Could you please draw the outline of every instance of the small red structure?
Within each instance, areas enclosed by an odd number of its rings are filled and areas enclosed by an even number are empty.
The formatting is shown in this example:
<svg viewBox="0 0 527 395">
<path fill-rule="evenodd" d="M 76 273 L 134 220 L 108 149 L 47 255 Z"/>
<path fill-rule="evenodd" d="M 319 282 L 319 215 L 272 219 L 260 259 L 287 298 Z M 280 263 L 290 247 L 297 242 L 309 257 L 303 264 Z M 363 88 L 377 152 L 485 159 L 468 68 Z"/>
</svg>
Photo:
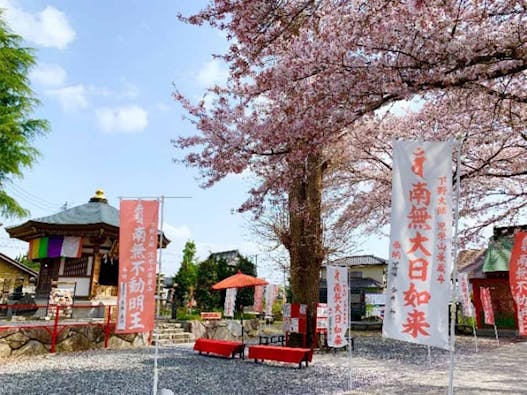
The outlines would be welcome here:
<svg viewBox="0 0 527 395">
<path fill-rule="evenodd" d="M 307 323 L 307 305 L 296 303 L 285 303 L 283 306 L 283 327 L 286 337 L 286 344 L 290 344 L 288 342 L 290 333 L 298 333 L 302 335 L 303 343 L 302 343 L 304 348 L 306 345 Z"/>
</svg>

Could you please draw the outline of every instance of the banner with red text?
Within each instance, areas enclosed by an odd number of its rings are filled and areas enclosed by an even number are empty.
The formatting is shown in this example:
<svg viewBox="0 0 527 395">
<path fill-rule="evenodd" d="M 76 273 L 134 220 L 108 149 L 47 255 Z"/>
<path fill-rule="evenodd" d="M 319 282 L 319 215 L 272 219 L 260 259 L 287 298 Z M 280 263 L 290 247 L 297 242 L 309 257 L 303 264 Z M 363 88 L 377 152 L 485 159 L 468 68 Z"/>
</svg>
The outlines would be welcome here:
<svg viewBox="0 0 527 395">
<path fill-rule="evenodd" d="M 487 287 L 480 287 L 480 296 L 483 309 L 484 313 L 484 320 L 485 324 L 491 325 L 495 325 L 494 315 L 491 297 L 490 293 L 490 289 Z"/>
<path fill-rule="evenodd" d="M 155 200 L 148 201 L 140 200 L 122 200 L 120 206 L 119 255 L 118 300 L 118 313 L 116 327 L 116 333 L 133 333 L 151 331 L 154 327 L 158 232 L 158 218 L 159 202 Z"/>
<path fill-rule="evenodd" d="M 520 232 L 515 235 L 513 248 L 510 260 L 509 271 L 509 279 L 512 296 L 516 304 L 518 331 L 519 336 L 527 336 L 527 232 Z"/>
<path fill-rule="evenodd" d="M 227 288 L 226 291 L 224 305 L 224 316 L 227 317 L 234 317 L 236 298 L 237 293 L 237 289 L 235 288 Z"/>
<path fill-rule="evenodd" d="M 264 284 L 260 286 L 255 286 L 254 291 L 254 300 L 253 311 L 260 313 L 263 311 L 263 297 L 265 288 Z"/>
<path fill-rule="evenodd" d="M 463 312 L 464 317 L 474 317 L 474 307 L 471 300 L 470 290 L 468 278 L 468 273 L 458 273 L 458 284 L 461 301 Z"/>
<path fill-rule="evenodd" d="M 269 284 L 265 286 L 265 316 L 268 317 L 273 317 L 272 307 L 277 297 L 278 293 L 278 285 L 274 284 Z"/>
<path fill-rule="evenodd" d="M 343 347 L 349 345 L 345 335 L 349 325 L 349 304 L 348 299 L 349 295 L 348 274 L 348 267 L 327 266 L 327 312 L 328 316 L 327 321 L 327 343 L 329 347 Z"/>
<path fill-rule="evenodd" d="M 390 338 L 449 349 L 448 309 L 451 292 L 452 246 L 452 154 L 453 142 L 394 141 L 393 160 L 391 230 L 387 293 L 383 325 L 383 336 Z"/>
</svg>

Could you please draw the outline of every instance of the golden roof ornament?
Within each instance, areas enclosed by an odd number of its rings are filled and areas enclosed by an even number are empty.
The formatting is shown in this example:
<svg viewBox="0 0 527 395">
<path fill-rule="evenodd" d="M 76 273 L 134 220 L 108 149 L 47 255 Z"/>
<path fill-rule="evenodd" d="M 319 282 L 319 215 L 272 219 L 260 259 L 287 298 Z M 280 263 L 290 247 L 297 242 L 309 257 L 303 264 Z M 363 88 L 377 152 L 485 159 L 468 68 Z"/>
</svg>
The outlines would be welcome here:
<svg viewBox="0 0 527 395">
<path fill-rule="evenodd" d="M 88 201 L 90 202 L 94 202 L 107 203 L 108 201 L 106 197 L 105 198 L 104 190 L 102 189 L 97 189 L 94 196 Z"/>
</svg>

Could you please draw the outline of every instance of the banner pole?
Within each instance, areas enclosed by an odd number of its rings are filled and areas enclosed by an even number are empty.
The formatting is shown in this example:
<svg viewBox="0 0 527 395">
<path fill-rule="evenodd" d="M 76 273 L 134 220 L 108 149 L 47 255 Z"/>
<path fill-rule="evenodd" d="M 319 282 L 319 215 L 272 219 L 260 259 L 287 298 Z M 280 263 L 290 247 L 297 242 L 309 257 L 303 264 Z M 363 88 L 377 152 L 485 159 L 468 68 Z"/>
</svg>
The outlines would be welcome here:
<svg viewBox="0 0 527 395">
<path fill-rule="evenodd" d="M 472 325 L 473 333 L 475 344 L 475 348 L 476 354 L 478 351 L 478 341 L 477 337 L 475 321 L 474 307 L 471 303 L 470 308 L 472 315 Z"/>
<path fill-rule="evenodd" d="M 456 200 L 454 216 L 454 227 L 453 256 L 452 285 L 451 297 L 450 316 L 450 357 L 449 374 L 448 395 L 454 395 L 453 381 L 455 357 L 455 327 L 456 317 L 457 289 L 456 285 L 457 277 L 457 265 L 458 243 L 459 206 L 460 204 L 460 184 L 461 162 L 461 153 L 464 140 L 463 136 L 458 146 L 456 164 L 456 183 L 455 200 Z"/>
<path fill-rule="evenodd" d="M 494 328 L 495 336 L 497 344 L 498 347 L 499 345 L 499 341 L 497 327 L 495 323 L 494 322 L 494 326 L 493 324 Z"/>
<path fill-rule="evenodd" d="M 428 344 L 427 349 L 428 365 L 430 369 L 432 367 L 431 352 L 431 348 Z"/>
<path fill-rule="evenodd" d="M 351 393 L 353 385 L 352 372 L 351 366 L 352 364 L 352 345 L 351 322 L 351 295 L 350 280 L 351 272 L 347 266 L 347 283 L 348 305 L 347 311 L 348 313 L 348 349 L 349 353 L 348 360 L 349 382 L 349 390 Z"/>
<path fill-rule="evenodd" d="M 157 395 L 158 385 L 158 359 L 159 337 L 159 323 L 160 311 L 161 283 L 162 258 L 163 244 L 163 236 L 164 204 L 164 196 L 162 195 L 161 197 L 156 199 L 160 202 L 160 210 L 159 239 L 159 247 L 158 245 L 159 253 L 158 262 L 157 285 L 156 306 L 155 327 L 154 325 L 155 341 L 154 364 L 153 381 L 153 395 Z"/>
</svg>

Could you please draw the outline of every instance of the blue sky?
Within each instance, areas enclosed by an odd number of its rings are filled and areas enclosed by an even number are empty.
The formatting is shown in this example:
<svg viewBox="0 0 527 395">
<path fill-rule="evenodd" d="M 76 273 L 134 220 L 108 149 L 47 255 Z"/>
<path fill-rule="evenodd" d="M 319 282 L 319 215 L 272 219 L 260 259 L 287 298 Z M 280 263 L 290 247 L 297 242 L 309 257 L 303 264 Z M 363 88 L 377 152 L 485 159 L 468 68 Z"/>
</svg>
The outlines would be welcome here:
<svg viewBox="0 0 527 395">
<path fill-rule="evenodd" d="M 187 25 L 178 21 L 176 13 L 191 14 L 207 3 L 203 0 L 116 1 L 0 0 L 0 7 L 6 10 L 4 17 L 13 30 L 24 37 L 28 46 L 34 48 L 38 63 L 31 73 L 32 86 L 42 104 L 36 111 L 37 116 L 49 120 L 52 129 L 49 134 L 33 141 L 42 155 L 33 168 L 25 172 L 25 177 L 5 189 L 31 211 L 31 218 L 54 214 L 65 202 L 70 207 L 86 203 L 98 188 L 104 189 L 110 204 L 118 208 L 119 197 L 152 196 L 190 196 L 190 199 L 166 199 L 164 214 L 164 230 L 173 242 L 163 254 L 163 273 L 172 274 L 177 272 L 185 242 L 190 239 L 196 241 L 199 258 L 204 259 L 211 252 L 237 249 L 248 257 L 258 256 L 258 275 L 281 284 L 283 276 L 266 257 L 259 240 L 247 229 L 250 217 L 231 213 L 245 200 L 250 180 L 235 175 L 206 190 L 200 189 L 196 171 L 173 163 L 171 159 L 182 156 L 170 145 L 170 139 L 193 132 L 192 124 L 182 120 L 183 112 L 171 96 L 175 86 L 189 97 L 197 100 L 202 97 L 206 87 L 224 80 L 227 72 L 224 65 L 212 58 L 212 53 L 221 53 L 228 47 L 224 37 L 215 30 Z M 2 228 L 0 234 L 0 251 L 14 257 L 27 252 L 27 244 L 11 240 Z M 366 242 L 358 253 L 371 253 L 384 258 L 387 254 L 387 242 L 383 239 L 371 239 Z M 6 227 L 23 221 L 3 220 Z"/>
</svg>

